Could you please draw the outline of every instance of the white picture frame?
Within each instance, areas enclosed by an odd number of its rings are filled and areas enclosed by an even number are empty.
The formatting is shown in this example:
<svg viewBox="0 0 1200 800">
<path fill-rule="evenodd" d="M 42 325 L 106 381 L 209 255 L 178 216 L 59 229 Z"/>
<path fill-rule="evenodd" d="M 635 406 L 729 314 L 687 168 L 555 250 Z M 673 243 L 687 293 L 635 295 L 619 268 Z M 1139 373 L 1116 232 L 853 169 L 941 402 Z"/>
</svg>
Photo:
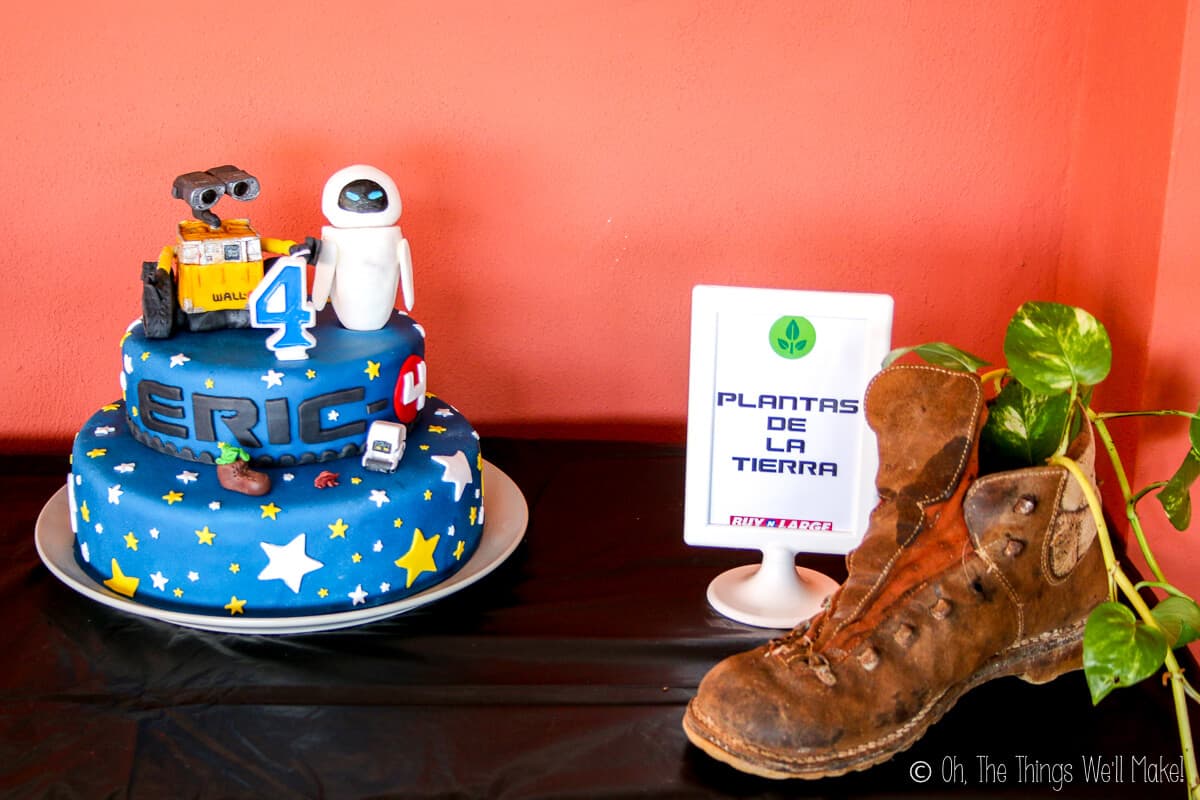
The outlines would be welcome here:
<svg viewBox="0 0 1200 800">
<path fill-rule="evenodd" d="M 845 554 L 860 542 L 877 499 L 874 484 L 878 458 L 875 439 L 865 422 L 862 395 L 890 348 L 894 303 L 890 295 L 701 285 L 693 289 L 686 460 L 684 540 L 690 545 L 797 552 Z M 798 335 L 770 342 L 774 325 Z M 787 329 L 786 322 L 805 319 L 812 327 Z M 808 352 L 797 355 L 801 341 Z"/>
</svg>

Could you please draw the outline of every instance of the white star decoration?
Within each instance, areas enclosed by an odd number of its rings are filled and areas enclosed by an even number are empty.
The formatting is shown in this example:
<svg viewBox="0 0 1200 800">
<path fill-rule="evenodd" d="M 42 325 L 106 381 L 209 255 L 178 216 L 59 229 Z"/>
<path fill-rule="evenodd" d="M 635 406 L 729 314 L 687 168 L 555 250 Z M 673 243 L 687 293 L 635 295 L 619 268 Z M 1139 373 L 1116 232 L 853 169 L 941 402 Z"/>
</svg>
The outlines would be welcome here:
<svg viewBox="0 0 1200 800">
<path fill-rule="evenodd" d="M 119 505 L 120 499 L 124 492 L 121 489 L 119 484 L 111 486 L 107 488 L 107 498 L 109 503 Z"/>
<path fill-rule="evenodd" d="M 185 470 L 175 477 L 184 484 L 188 484 L 197 480 L 199 476 L 196 472 Z"/>
<path fill-rule="evenodd" d="M 260 377 L 266 384 L 266 388 L 270 388 L 274 386 L 282 386 L 282 380 L 284 374 L 273 369 L 269 369 L 268 372 Z"/>
<path fill-rule="evenodd" d="M 209 509 L 215 511 L 221 509 L 221 503 L 218 501 L 213 501 L 208 504 Z"/>
<path fill-rule="evenodd" d="M 390 501 L 385 490 L 373 489 L 370 493 L 369 501 L 376 503 L 378 509 L 385 503 L 391 502 Z"/>
<path fill-rule="evenodd" d="M 162 574 L 160 570 L 153 573 L 149 576 L 153 583 L 154 587 L 160 591 L 164 591 L 169 579 Z"/>
<path fill-rule="evenodd" d="M 102 426 L 94 429 L 94 434 L 97 436 L 106 436 L 110 435 L 115 432 L 115 428 L 111 426 Z"/>
<path fill-rule="evenodd" d="M 327 415 L 327 419 L 332 422 L 336 422 L 339 418 L 339 412 L 335 409 L 330 409 Z"/>
<path fill-rule="evenodd" d="M 103 534 L 104 528 L 101 523 L 97 523 L 94 527 L 97 534 Z"/>
<path fill-rule="evenodd" d="M 469 465 L 464 452 L 460 450 L 452 456 L 434 456 L 430 459 L 444 468 L 442 482 L 453 483 L 455 487 L 455 501 L 460 500 L 467 484 L 473 482 Z"/>
<path fill-rule="evenodd" d="M 390 583 L 384 582 L 380 584 L 379 589 L 381 593 L 385 593 L 391 590 Z"/>
<path fill-rule="evenodd" d="M 160 531 L 156 528 L 151 528 L 149 531 L 150 537 L 156 540 L 159 538 Z"/>
<path fill-rule="evenodd" d="M 187 575 L 187 579 L 191 582 L 196 582 L 199 580 L 199 576 L 198 572 L 194 571 L 189 571 Z"/>
<path fill-rule="evenodd" d="M 129 354 L 125 354 L 123 360 L 123 364 L 125 372 L 132 375 L 133 369 L 133 365 L 132 358 Z"/>
<path fill-rule="evenodd" d="M 114 466 L 114 471 L 121 473 L 130 473 L 134 471 L 136 465 L 131 462 L 126 462 Z"/>
<path fill-rule="evenodd" d="M 369 594 L 363 590 L 361 584 L 358 584 L 353 592 L 347 594 L 347 597 L 353 600 L 352 605 L 356 606 L 356 605 L 365 603 L 365 599 Z"/>
<path fill-rule="evenodd" d="M 183 365 L 191 359 L 182 353 L 179 353 L 171 356 L 169 366 L 172 368 Z"/>
<path fill-rule="evenodd" d="M 88 544 L 85 542 L 80 545 L 81 554 L 85 562 L 90 563 L 90 554 Z"/>
<path fill-rule="evenodd" d="M 282 477 L 285 482 L 289 482 L 295 479 L 295 474 L 288 472 L 290 473 L 285 473 Z"/>
<path fill-rule="evenodd" d="M 381 540 L 377 540 L 373 545 L 373 551 L 377 553 L 382 551 L 383 547 L 383 544 Z"/>
<path fill-rule="evenodd" d="M 441 408 L 434 412 L 435 416 L 444 417 L 448 417 L 453 416 L 454 412 L 447 408 Z"/>
<path fill-rule="evenodd" d="M 278 579 L 283 581 L 294 593 L 299 593 L 302 580 L 304 576 L 324 566 L 323 563 L 308 556 L 305 551 L 306 534 L 300 533 L 286 545 L 275 545 L 265 542 L 259 543 L 270 561 L 258 576 L 259 581 Z"/>
</svg>

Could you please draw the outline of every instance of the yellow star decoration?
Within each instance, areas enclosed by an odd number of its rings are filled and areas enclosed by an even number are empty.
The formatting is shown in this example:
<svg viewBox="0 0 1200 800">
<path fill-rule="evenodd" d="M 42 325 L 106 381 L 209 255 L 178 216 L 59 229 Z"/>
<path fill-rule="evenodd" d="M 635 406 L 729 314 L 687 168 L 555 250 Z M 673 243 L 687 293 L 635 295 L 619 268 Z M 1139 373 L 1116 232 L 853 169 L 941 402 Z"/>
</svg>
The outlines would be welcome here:
<svg viewBox="0 0 1200 800">
<path fill-rule="evenodd" d="M 345 524 L 342 518 L 338 518 L 336 522 L 327 526 L 332 532 L 329 539 L 340 538 L 344 539 L 346 538 L 345 534 L 349 526 Z"/>
<path fill-rule="evenodd" d="M 432 492 L 428 489 L 424 491 L 423 497 L 425 501 L 430 501 L 432 497 Z"/>
<path fill-rule="evenodd" d="M 162 496 L 163 500 L 167 501 L 168 505 L 171 505 L 182 500 L 184 496 L 183 493 L 177 491 L 171 490 L 167 494 Z"/>
<path fill-rule="evenodd" d="M 360 477 L 352 477 L 350 482 L 354 485 L 358 485 L 362 483 L 362 478 Z"/>
<path fill-rule="evenodd" d="M 442 434 L 447 430 L 444 426 L 434 425 L 430 425 L 428 429 L 430 433 Z"/>
<path fill-rule="evenodd" d="M 176 587 L 173 591 L 174 596 L 177 598 L 182 597 L 184 593 L 181 587 Z"/>
<path fill-rule="evenodd" d="M 144 362 L 148 360 L 152 354 L 148 351 L 144 351 L 141 355 L 140 359 Z"/>
<path fill-rule="evenodd" d="M 328 596 L 329 592 L 327 588 L 320 588 L 317 593 L 320 598 L 325 598 Z"/>
<path fill-rule="evenodd" d="M 469 508 L 469 520 L 471 525 L 474 525 L 476 523 L 477 515 L 477 509 L 474 505 Z"/>
<path fill-rule="evenodd" d="M 461 539 L 457 544 L 453 554 L 456 560 L 460 560 L 465 550 L 465 543 Z"/>
<path fill-rule="evenodd" d="M 124 540 L 127 548 L 137 552 L 139 541 L 131 530 L 125 535 Z"/>
<path fill-rule="evenodd" d="M 277 520 L 277 515 L 282 509 L 275 505 L 273 501 L 267 505 L 261 505 L 260 508 L 262 512 L 261 518 L 265 519 L 269 518 L 273 520 Z"/>
<path fill-rule="evenodd" d="M 310 368 L 305 373 L 306 378 L 310 380 L 314 379 L 317 375 L 316 371 Z"/>
<path fill-rule="evenodd" d="M 209 378 L 204 381 L 205 388 L 210 389 L 214 388 L 215 384 L 213 378 Z"/>
<path fill-rule="evenodd" d="M 364 370 L 364 373 L 368 375 L 369 379 L 373 380 L 380 377 L 380 363 L 369 360 L 367 362 L 367 366 Z"/>
<path fill-rule="evenodd" d="M 130 408 L 130 412 L 131 416 L 136 417 L 140 416 L 139 415 L 138 407 L 134 406 Z"/>
<path fill-rule="evenodd" d="M 104 448 L 94 448 L 94 449 L 87 451 L 86 455 L 90 458 L 96 458 L 105 456 L 107 454 L 107 450 Z"/>
<path fill-rule="evenodd" d="M 422 444 L 418 446 L 421 451 L 426 451 L 430 449 L 430 446 L 427 444 Z"/>
<path fill-rule="evenodd" d="M 352 562 L 356 564 L 362 562 L 362 555 L 356 551 L 352 556 Z"/>
<path fill-rule="evenodd" d="M 234 595 L 233 595 L 230 602 L 224 606 L 225 609 L 230 611 L 231 615 L 244 614 L 244 608 L 246 604 L 247 600 L 240 600 Z"/>
<path fill-rule="evenodd" d="M 403 526 L 403 520 L 400 518 L 395 518 L 392 525 L 396 528 L 399 528 Z"/>
<path fill-rule="evenodd" d="M 406 588 L 411 587 L 418 576 L 426 572 L 436 572 L 437 568 L 433 555 L 441 535 L 435 535 L 429 539 L 425 538 L 418 527 L 414 532 L 411 546 L 406 554 L 394 562 L 397 566 L 407 571 Z"/>
<path fill-rule="evenodd" d="M 210 531 L 207 525 L 201 530 L 196 530 L 195 533 L 198 537 L 198 544 L 203 544 L 211 546 L 214 544 L 215 532 Z"/>
<path fill-rule="evenodd" d="M 229 571 L 234 574 L 240 573 L 240 563 L 234 562 L 229 565 Z"/>
<path fill-rule="evenodd" d="M 116 593 L 132 598 L 140 582 L 138 578 L 124 575 L 115 557 L 111 562 L 113 577 L 102 583 Z"/>
<path fill-rule="evenodd" d="M 114 411 L 119 410 L 120 406 L 118 403 L 111 403 L 105 405 L 101 407 L 101 411 L 110 412 Z"/>
<path fill-rule="evenodd" d="M 79 509 L 81 517 L 85 523 L 90 522 L 90 510 L 87 505 L 86 501 L 84 501 Z"/>
</svg>

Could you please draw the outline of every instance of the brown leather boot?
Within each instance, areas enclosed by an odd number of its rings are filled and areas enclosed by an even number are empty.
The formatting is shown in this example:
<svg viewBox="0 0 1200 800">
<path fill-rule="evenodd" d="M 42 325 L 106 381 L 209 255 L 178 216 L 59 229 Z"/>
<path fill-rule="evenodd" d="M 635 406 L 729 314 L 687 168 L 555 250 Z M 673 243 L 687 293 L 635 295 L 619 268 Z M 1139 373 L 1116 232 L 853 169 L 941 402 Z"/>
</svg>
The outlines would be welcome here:
<svg viewBox="0 0 1200 800">
<path fill-rule="evenodd" d="M 878 502 L 861 545 L 847 557 L 849 575 L 824 612 L 776 641 L 722 661 L 705 676 L 683 719 L 690 740 L 711 755 L 743 771 L 772 778 L 833 776 L 872 766 L 913 745 L 965 692 L 991 679 L 1012 674 L 1038 684 L 1081 666 L 1082 633 L 1088 613 L 1107 596 L 1107 581 L 1090 511 L 1075 480 L 1061 467 L 1040 467 L 993 474 L 976 480 L 978 435 L 985 414 L 977 376 L 925 366 L 898 366 L 882 371 L 868 388 L 864 412 L 879 443 Z M 1072 444 L 1071 453 L 1092 476 L 1095 451 L 1089 429 Z"/>
</svg>

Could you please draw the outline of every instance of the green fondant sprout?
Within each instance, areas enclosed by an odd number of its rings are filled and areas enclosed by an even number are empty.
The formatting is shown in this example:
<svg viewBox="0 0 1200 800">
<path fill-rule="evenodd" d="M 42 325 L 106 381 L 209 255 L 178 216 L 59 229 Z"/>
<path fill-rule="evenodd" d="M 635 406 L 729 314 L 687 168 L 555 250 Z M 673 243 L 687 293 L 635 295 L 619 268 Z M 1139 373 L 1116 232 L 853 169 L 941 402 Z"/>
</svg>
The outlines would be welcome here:
<svg viewBox="0 0 1200 800">
<path fill-rule="evenodd" d="M 218 465 L 225 465 L 233 463 L 237 461 L 249 461 L 249 454 L 243 449 L 239 447 L 229 445 L 223 442 L 219 442 L 220 455 L 215 462 Z"/>
</svg>

